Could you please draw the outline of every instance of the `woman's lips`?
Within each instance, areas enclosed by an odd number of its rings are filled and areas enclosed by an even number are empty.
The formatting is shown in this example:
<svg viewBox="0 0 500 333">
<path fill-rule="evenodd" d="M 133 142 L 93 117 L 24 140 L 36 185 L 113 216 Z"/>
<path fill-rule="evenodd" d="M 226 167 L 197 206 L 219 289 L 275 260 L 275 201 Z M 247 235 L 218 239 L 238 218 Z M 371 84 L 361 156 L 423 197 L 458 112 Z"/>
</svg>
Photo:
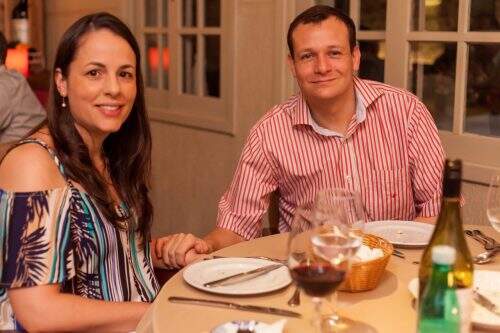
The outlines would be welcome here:
<svg viewBox="0 0 500 333">
<path fill-rule="evenodd" d="M 123 107 L 122 105 L 107 105 L 101 104 L 103 105 L 97 105 L 98 110 L 105 115 L 111 117 L 115 117 L 119 115 L 120 115 L 121 111 L 122 111 Z"/>
</svg>

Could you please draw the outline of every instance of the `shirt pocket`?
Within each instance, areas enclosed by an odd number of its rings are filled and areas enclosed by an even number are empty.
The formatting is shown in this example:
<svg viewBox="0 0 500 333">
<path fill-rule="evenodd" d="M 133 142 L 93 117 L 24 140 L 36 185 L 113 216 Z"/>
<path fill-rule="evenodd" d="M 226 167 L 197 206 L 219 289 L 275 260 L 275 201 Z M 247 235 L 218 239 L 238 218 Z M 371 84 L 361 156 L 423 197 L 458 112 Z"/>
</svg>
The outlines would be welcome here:
<svg viewBox="0 0 500 333">
<path fill-rule="evenodd" d="M 407 181 L 407 168 L 400 168 L 391 170 L 371 170 L 368 188 L 363 195 L 366 209 L 369 220 L 407 219 L 412 208 L 408 201 L 411 196 L 411 188 Z"/>
</svg>

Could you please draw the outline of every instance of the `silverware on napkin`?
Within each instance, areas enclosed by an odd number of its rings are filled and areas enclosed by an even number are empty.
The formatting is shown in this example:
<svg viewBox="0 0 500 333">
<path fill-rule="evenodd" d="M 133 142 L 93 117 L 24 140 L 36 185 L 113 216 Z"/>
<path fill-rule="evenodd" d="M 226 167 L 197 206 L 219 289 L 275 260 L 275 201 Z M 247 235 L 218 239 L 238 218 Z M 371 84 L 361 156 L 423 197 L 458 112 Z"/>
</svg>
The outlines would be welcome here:
<svg viewBox="0 0 500 333">
<path fill-rule="evenodd" d="M 292 311 L 276 308 L 264 306 L 248 305 L 244 305 L 236 303 L 223 301 L 212 300 L 191 298 L 185 297 L 172 296 L 167 299 L 171 302 L 180 303 L 210 306 L 233 309 L 237 310 L 264 313 L 284 316 L 295 317 L 300 318 L 301 314 Z"/>
<path fill-rule="evenodd" d="M 285 267 L 281 264 L 272 264 L 248 271 L 236 274 L 219 279 L 202 284 L 206 287 L 210 287 L 231 285 L 237 283 L 249 280 L 265 274 L 281 267 Z"/>
<path fill-rule="evenodd" d="M 473 292 L 474 297 L 474 301 L 481 305 L 491 312 L 499 316 L 500 316 L 500 310 L 498 306 L 485 296 L 480 293 L 476 288 Z"/>
</svg>

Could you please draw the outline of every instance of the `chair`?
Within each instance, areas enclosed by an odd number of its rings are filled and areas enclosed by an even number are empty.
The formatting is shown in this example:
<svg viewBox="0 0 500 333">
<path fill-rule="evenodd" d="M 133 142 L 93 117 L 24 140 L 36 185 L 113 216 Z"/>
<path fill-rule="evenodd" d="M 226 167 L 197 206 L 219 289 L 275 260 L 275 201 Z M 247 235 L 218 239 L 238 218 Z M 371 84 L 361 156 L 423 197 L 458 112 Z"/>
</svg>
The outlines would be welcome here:
<svg viewBox="0 0 500 333">
<path fill-rule="evenodd" d="M 276 191 L 272 192 L 270 196 L 270 201 L 268 211 L 268 216 L 269 226 L 268 228 L 264 228 L 262 232 L 262 236 L 266 236 L 280 233 L 279 230 L 279 193 L 276 189 Z"/>
</svg>

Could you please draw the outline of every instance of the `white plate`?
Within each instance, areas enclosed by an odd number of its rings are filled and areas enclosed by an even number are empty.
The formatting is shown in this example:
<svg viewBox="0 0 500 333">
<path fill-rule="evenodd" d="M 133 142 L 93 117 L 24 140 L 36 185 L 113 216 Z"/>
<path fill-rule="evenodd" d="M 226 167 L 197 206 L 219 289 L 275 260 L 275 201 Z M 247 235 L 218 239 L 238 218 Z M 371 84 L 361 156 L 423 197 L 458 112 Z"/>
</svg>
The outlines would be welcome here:
<svg viewBox="0 0 500 333">
<path fill-rule="evenodd" d="M 479 289 L 478 290 L 483 294 L 500 306 L 500 284 L 498 283 L 500 280 L 500 271 L 494 271 L 480 270 L 474 272 L 474 287 Z M 500 317 L 492 313 L 480 305 L 473 302 L 472 322 L 476 327 L 485 329 L 496 330 L 500 329 Z M 414 278 L 409 283 L 408 288 L 413 297 L 418 298 L 418 278 Z"/>
<path fill-rule="evenodd" d="M 389 221 L 377 221 L 365 223 L 364 232 L 368 234 L 372 234 L 384 238 L 394 245 L 400 247 L 425 247 L 429 241 L 433 231 L 434 225 L 411 221 L 387 220 Z"/>
<path fill-rule="evenodd" d="M 205 287 L 204 283 L 264 266 L 276 263 L 267 260 L 252 258 L 221 258 L 198 262 L 187 267 L 183 273 L 183 277 L 186 282 L 195 288 L 212 293 L 231 295 L 249 295 L 265 293 L 283 288 L 291 283 L 291 279 L 288 268 L 284 266 L 258 277 L 246 281 L 231 285 L 212 287 Z"/>
</svg>

